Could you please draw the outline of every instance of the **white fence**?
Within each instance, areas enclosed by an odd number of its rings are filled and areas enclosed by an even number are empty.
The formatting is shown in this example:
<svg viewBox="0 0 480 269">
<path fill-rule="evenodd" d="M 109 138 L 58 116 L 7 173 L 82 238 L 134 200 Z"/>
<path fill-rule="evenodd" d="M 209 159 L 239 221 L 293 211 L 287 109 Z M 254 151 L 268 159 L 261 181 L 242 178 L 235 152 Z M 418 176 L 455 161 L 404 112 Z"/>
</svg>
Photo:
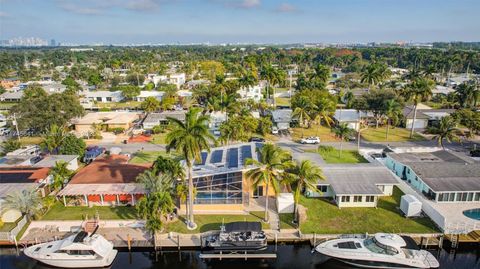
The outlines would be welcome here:
<svg viewBox="0 0 480 269">
<path fill-rule="evenodd" d="M 22 228 L 26 225 L 27 221 L 27 220 L 26 216 L 23 216 L 21 220 L 17 222 L 17 224 L 13 229 L 8 232 L 0 232 L 0 241 L 7 241 L 11 242 L 15 240 L 14 239 L 18 234 Z"/>
</svg>

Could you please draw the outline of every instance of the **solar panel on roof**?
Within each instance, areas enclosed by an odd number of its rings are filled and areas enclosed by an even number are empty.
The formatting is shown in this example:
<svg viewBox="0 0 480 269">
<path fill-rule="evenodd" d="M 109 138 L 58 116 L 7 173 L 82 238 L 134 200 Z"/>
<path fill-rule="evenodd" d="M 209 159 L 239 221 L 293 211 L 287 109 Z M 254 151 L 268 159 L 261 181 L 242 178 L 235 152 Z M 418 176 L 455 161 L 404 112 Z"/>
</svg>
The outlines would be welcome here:
<svg viewBox="0 0 480 269">
<path fill-rule="evenodd" d="M 243 160 L 243 164 L 245 164 L 246 159 L 251 158 L 252 158 L 252 154 L 251 147 L 250 145 L 245 145 L 241 147 L 241 152 Z"/>
<path fill-rule="evenodd" d="M 224 150 L 217 150 L 213 151 L 211 156 L 210 163 L 220 163 L 222 161 L 223 151 Z"/>
<path fill-rule="evenodd" d="M 227 156 L 228 168 L 231 168 L 238 167 L 238 148 L 229 148 L 227 152 Z"/>
</svg>

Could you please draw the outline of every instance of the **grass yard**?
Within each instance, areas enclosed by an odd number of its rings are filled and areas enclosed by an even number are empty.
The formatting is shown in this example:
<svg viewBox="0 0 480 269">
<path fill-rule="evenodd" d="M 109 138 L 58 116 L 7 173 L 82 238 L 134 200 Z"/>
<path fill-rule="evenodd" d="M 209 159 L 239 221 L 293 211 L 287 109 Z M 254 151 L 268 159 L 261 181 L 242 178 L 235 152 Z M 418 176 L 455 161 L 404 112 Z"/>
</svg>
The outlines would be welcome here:
<svg viewBox="0 0 480 269">
<path fill-rule="evenodd" d="M 108 103 L 102 103 L 100 102 L 94 105 L 95 106 L 101 109 L 103 108 L 116 109 L 136 108 L 139 108 L 141 103 L 142 102 L 132 101 L 128 101 L 124 102 Z"/>
<path fill-rule="evenodd" d="M 410 139 L 410 130 L 403 128 L 398 127 L 394 128 L 389 127 L 388 141 L 386 135 L 386 127 L 382 127 L 376 128 L 372 127 L 365 130 L 361 132 L 361 137 L 365 140 L 373 142 L 392 142 L 415 141 L 420 141 L 425 140 L 423 137 L 415 133 L 414 134 L 413 139 Z"/>
<path fill-rule="evenodd" d="M 167 133 L 165 132 L 166 133 L 153 134 L 152 137 L 151 143 L 156 144 L 160 144 L 162 145 L 167 143 L 165 141 Z"/>
<path fill-rule="evenodd" d="M 368 161 L 355 150 L 343 150 L 340 155 L 340 150 L 330 146 L 319 146 L 316 152 L 319 153 L 326 163 L 330 164 L 347 163 L 368 163 Z"/>
<path fill-rule="evenodd" d="M 43 137 L 37 137 L 33 136 L 35 137 L 22 137 L 20 138 L 20 142 L 22 146 L 31 145 L 37 145 L 41 143 L 43 139 L 41 138 Z"/>
<path fill-rule="evenodd" d="M 97 211 L 99 212 L 100 219 L 107 220 L 132 219 L 136 219 L 137 215 L 135 207 L 129 206 L 119 206 L 115 207 L 107 206 L 99 206 L 87 207 L 83 206 L 71 207 L 65 207 L 62 203 L 58 202 L 42 217 L 41 216 L 41 220 L 84 220 L 86 215 L 90 218 L 94 217 Z"/>
<path fill-rule="evenodd" d="M 280 97 L 276 97 L 275 100 L 275 105 L 278 106 L 291 106 L 291 100 L 290 98 Z"/>
<path fill-rule="evenodd" d="M 226 223 L 238 221 L 262 221 L 264 212 L 252 212 L 248 215 L 195 215 L 194 219 L 198 227 L 197 229 L 192 231 L 188 230 L 184 221 L 185 219 L 182 215 L 179 220 L 166 225 L 166 232 L 175 232 L 188 234 L 211 231 L 212 230 L 219 230 L 222 223 Z M 269 229 L 268 223 L 262 223 L 263 229 Z"/>
<path fill-rule="evenodd" d="M 293 225 L 294 214 L 292 213 L 281 213 L 279 214 L 280 224 L 280 229 L 296 229 L 296 225 L 294 223 Z"/>
<path fill-rule="evenodd" d="M 0 110 L 9 110 L 18 103 L 10 102 L 0 102 Z"/>
<path fill-rule="evenodd" d="M 130 161 L 129 163 L 136 164 L 145 164 L 152 163 L 159 157 L 157 156 L 162 156 L 174 158 L 181 158 L 173 152 L 169 153 L 167 153 L 164 151 L 140 151 L 135 153 L 134 153 L 133 157 Z"/>
<path fill-rule="evenodd" d="M 303 137 L 317 136 L 320 138 L 320 142 L 335 142 L 340 140 L 334 135 L 334 134 L 329 127 L 325 127 L 327 126 L 313 124 L 309 129 L 300 127 L 292 128 L 291 131 L 293 141 L 299 142 Z"/>
<path fill-rule="evenodd" d="M 382 197 L 378 203 L 378 208 L 344 208 L 340 209 L 335 205 L 324 199 L 301 197 L 300 203 L 307 208 L 307 220 L 301 224 L 300 228 L 303 233 L 334 234 L 371 233 L 381 232 L 394 233 L 431 233 L 438 232 L 433 222 L 428 218 L 418 218 L 408 219 L 402 216 L 399 209 L 401 195 L 404 194 L 395 186 L 393 195 L 389 197 Z"/>
</svg>

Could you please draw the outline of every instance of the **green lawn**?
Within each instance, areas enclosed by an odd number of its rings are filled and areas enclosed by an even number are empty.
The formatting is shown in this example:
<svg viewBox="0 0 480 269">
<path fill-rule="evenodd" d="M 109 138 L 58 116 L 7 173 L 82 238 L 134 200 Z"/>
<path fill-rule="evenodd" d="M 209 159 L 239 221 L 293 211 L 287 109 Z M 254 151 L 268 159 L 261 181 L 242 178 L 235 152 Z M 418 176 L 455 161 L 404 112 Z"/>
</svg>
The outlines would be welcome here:
<svg viewBox="0 0 480 269">
<path fill-rule="evenodd" d="M 293 223 L 294 215 L 291 213 L 281 213 L 279 214 L 280 224 L 280 229 L 296 229 L 296 225 L 294 224 Z"/>
<path fill-rule="evenodd" d="M 375 142 L 391 142 L 414 141 L 420 141 L 425 140 L 423 137 L 415 133 L 413 139 L 410 139 L 410 130 L 403 128 L 398 127 L 394 128 L 389 127 L 388 141 L 386 137 L 386 127 L 382 127 L 376 128 L 372 127 L 362 131 L 361 135 L 364 140 Z"/>
<path fill-rule="evenodd" d="M 136 211 L 135 207 L 127 206 L 119 206 L 115 207 L 107 206 L 97 206 L 89 207 L 81 206 L 69 207 L 65 207 L 62 203 L 58 202 L 43 216 L 42 215 L 41 220 L 81 220 L 88 216 L 88 218 L 93 218 L 98 210 L 100 218 L 105 220 L 124 219 L 136 219 L 137 217 Z"/>
<path fill-rule="evenodd" d="M 281 97 L 277 97 L 276 96 L 275 101 L 276 106 L 290 106 L 291 104 L 291 99 L 289 98 Z"/>
<path fill-rule="evenodd" d="M 169 154 L 164 151 L 140 151 L 135 153 L 134 153 L 133 157 L 130 161 L 129 163 L 136 164 L 144 164 L 153 163 L 160 155 L 162 156 L 174 158 L 180 158 L 173 152 Z"/>
<path fill-rule="evenodd" d="M 371 233 L 381 232 L 394 233 L 433 233 L 438 232 L 433 222 L 428 218 L 420 218 L 408 219 L 402 216 L 399 209 L 400 199 L 403 193 L 395 186 L 393 196 L 389 197 L 382 197 L 378 203 L 378 208 L 344 208 L 340 209 L 335 205 L 324 199 L 301 197 L 300 203 L 307 208 L 307 220 L 301 224 L 300 228 L 303 233 L 334 234 Z"/>
<path fill-rule="evenodd" d="M 142 102 L 132 101 L 124 101 L 126 102 L 108 103 L 98 103 L 93 106 L 95 106 L 101 109 L 101 108 L 118 109 L 135 108 L 139 108 L 141 103 Z"/>
<path fill-rule="evenodd" d="M 21 137 L 20 140 L 20 144 L 21 142 L 22 146 L 31 145 L 37 145 L 41 143 L 43 139 L 41 138 L 43 137 Z"/>
<path fill-rule="evenodd" d="M 0 102 L 0 110 L 8 110 L 10 109 L 17 104 L 19 103 L 9 102 Z"/>
<path fill-rule="evenodd" d="M 329 127 L 321 125 L 314 124 L 309 128 L 297 127 L 291 129 L 292 136 L 292 140 L 298 142 L 304 137 L 317 136 L 320 138 L 320 142 L 332 142 L 339 141 L 339 140 L 334 134 Z"/>
<path fill-rule="evenodd" d="M 330 164 L 341 163 L 368 163 L 368 161 L 355 150 L 343 150 L 340 154 L 340 150 L 330 146 L 319 146 L 317 152 L 319 153 L 326 163 Z"/>
<path fill-rule="evenodd" d="M 156 144 L 166 144 L 165 140 L 166 138 L 167 133 L 165 132 L 166 133 L 153 134 L 152 137 L 151 143 Z"/>
<path fill-rule="evenodd" d="M 185 219 L 182 215 L 179 220 L 175 222 L 170 223 L 166 225 L 166 232 L 175 232 L 187 234 L 203 232 L 214 230 L 219 230 L 222 223 L 226 223 L 238 221 L 262 221 L 264 212 L 252 212 L 248 215 L 195 215 L 194 218 L 195 222 L 199 227 L 195 230 L 188 230 L 184 221 Z M 268 223 L 262 223 L 263 229 L 269 229 Z"/>
</svg>

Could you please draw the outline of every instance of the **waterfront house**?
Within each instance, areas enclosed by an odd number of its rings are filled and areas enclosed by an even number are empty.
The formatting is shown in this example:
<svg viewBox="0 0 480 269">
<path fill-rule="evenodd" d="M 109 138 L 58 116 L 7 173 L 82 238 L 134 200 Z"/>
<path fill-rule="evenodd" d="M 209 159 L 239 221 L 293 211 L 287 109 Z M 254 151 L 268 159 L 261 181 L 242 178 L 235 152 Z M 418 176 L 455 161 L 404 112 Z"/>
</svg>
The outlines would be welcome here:
<svg viewBox="0 0 480 269">
<path fill-rule="evenodd" d="M 441 150 L 430 152 L 422 152 L 388 153 L 384 164 L 395 173 L 399 177 L 407 183 L 418 192 L 422 193 L 425 198 L 438 203 L 467 203 L 480 202 L 480 163 L 469 158 L 449 151 Z"/>
<path fill-rule="evenodd" d="M 393 195 L 393 186 L 399 185 L 394 175 L 385 167 L 371 164 L 349 164 L 331 165 L 325 165 L 321 167 L 325 176 L 325 180 L 319 181 L 317 187 L 319 192 L 314 192 L 310 190 L 306 190 L 305 195 L 308 197 L 325 197 L 333 199 L 339 208 L 346 207 L 376 207 L 380 197 Z"/>
<path fill-rule="evenodd" d="M 228 146 L 212 148 L 209 153 L 205 151 L 201 153 L 201 160 L 194 164 L 192 176 L 197 193 L 194 202 L 194 209 L 196 213 L 203 212 L 244 212 L 248 207 L 252 203 L 257 199 L 261 199 L 268 195 L 265 192 L 265 186 L 261 185 L 254 189 L 251 181 L 244 174 L 255 166 L 245 166 L 246 159 L 251 158 L 258 160 L 258 155 L 257 150 L 264 145 L 260 143 L 243 143 Z M 268 196 L 275 196 L 271 187 Z M 182 202 L 179 209 L 185 211 L 185 206 Z"/>
<path fill-rule="evenodd" d="M 168 118 L 174 118 L 184 122 L 185 120 L 186 111 L 182 110 L 178 111 L 165 111 L 158 113 L 149 113 L 144 119 L 142 124 L 144 129 L 151 129 L 155 126 L 160 125 L 164 125 L 164 126 L 168 124 Z"/>
<path fill-rule="evenodd" d="M 0 201 L 5 199 L 7 195 L 17 191 L 21 191 L 25 190 L 34 189 L 38 190 L 42 197 L 43 197 L 49 193 L 49 187 L 48 187 L 51 183 L 51 176 L 48 175 L 51 168 L 25 167 L 0 167 Z"/>
<path fill-rule="evenodd" d="M 135 202 L 147 192 L 142 184 L 136 182 L 136 177 L 150 167 L 150 165 L 137 165 L 128 163 L 129 158 L 124 155 L 111 155 L 105 157 L 98 158 L 78 172 L 63 189 L 56 195 L 63 199 L 64 205 L 81 205 L 85 206 L 96 205 L 115 205 L 128 204 L 135 205 Z"/>
<path fill-rule="evenodd" d="M 78 168 L 78 155 L 42 155 L 38 154 L 34 155 L 26 155 L 28 154 L 20 155 L 15 155 L 9 154 L 0 158 L 0 168 L 26 167 L 33 168 L 49 168 L 54 167 L 57 163 L 62 161 L 67 163 L 67 169 L 75 172 Z"/>
</svg>

